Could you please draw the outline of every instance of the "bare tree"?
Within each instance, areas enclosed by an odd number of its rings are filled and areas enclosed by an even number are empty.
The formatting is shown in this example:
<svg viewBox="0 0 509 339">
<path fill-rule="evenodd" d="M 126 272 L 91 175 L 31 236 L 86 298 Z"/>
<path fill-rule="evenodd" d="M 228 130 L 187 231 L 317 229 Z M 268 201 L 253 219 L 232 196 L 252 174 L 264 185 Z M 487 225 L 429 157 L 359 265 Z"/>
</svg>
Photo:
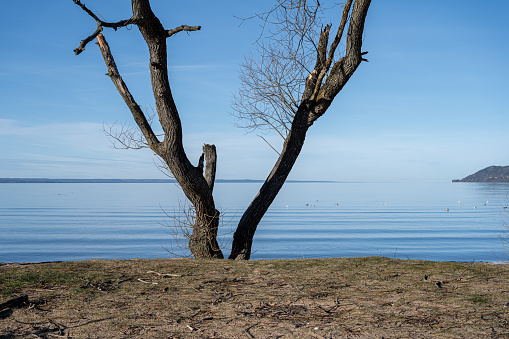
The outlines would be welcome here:
<svg viewBox="0 0 509 339">
<path fill-rule="evenodd" d="M 302 148 L 308 128 L 324 113 L 359 65 L 363 59 L 361 49 L 364 23 L 371 0 L 348 0 L 344 6 L 343 14 L 334 40 L 330 44 L 329 35 L 332 25 L 321 26 L 322 8 L 317 0 L 277 0 L 276 6 L 268 12 L 258 15 L 263 21 L 264 29 L 262 34 L 268 34 L 268 39 L 261 37 L 258 46 L 262 58 L 247 57 L 242 76 L 243 85 L 234 107 L 238 118 L 249 121 L 244 126 L 252 129 L 268 127 L 277 131 L 285 140 L 278 160 L 259 192 L 240 220 L 233 239 L 231 259 L 249 259 L 253 237 L 258 224 L 283 185 Z M 81 42 L 75 53 L 80 54 L 89 42 L 96 39 L 108 69 L 108 74 L 130 110 L 145 141 L 135 138 L 131 131 L 106 132 L 123 145 L 130 148 L 133 139 L 135 147 L 147 146 L 157 154 L 169 169 L 191 203 L 195 214 L 192 220 L 192 231 L 189 241 L 189 249 L 195 258 L 224 258 L 216 239 L 220 217 L 212 195 L 215 177 L 216 151 L 214 145 L 205 145 L 197 166 L 193 166 L 184 152 L 180 119 L 171 91 L 168 78 L 166 38 L 183 31 L 198 31 L 201 27 L 184 25 L 166 30 L 151 9 L 149 0 L 131 0 L 133 14 L 131 18 L 114 23 L 102 21 L 79 0 L 72 0 L 97 22 L 95 32 Z M 104 27 L 118 28 L 136 24 L 146 42 L 150 53 L 150 72 L 157 113 L 164 135 L 162 140 L 154 133 L 148 119 L 130 93 L 119 72 L 102 31 Z M 348 20 L 349 24 L 344 55 L 340 58 L 337 50 Z"/>
<path fill-rule="evenodd" d="M 256 63 L 250 58 L 244 65 L 241 79 L 243 84 L 236 102 L 235 108 L 239 118 L 250 121 L 248 128 L 269 127 L 276 130 L 284 139 L 282 150 L 277 161 L 265 182 L 241 218 L 234 236 L 230 259 L 250 259 L 253 236 L 259 223 L 285 182 L 303 146 L 307 131 L 312 124 L 325 113 L 336 96 L 345 85 L 363 60 L 368 61 L 362 57 L 366 52 L 361 51 L 365 18 L 370 4 L 370 0 L 349 0 L 345 3 L 342 18 L 333 41 L 329 43 L 329 36 L 332 26 L 327 24 L 315 38 L 313 28 L 317 25 L 320 3 L 317 1 L 310 5 L 304 0 L 280 0 L 277 7 L 263 18 L 267 22 L 272 24 L 277 28 L 271 32 L 267 46 L 263 41 L 258 45 L 261 52 L 261 63 Z M 349 22 L 346 45 L 344 55 L 335 61 L 339 53 L 338 49 L 348 20 Z M 316 59 L 313 69 L 308 69 L 311 55 Z M 271 21 L 271 14 L 276 18 Z"/>
<path fill-rule="evenodd" d="M 195 215 L 193 231 L 189 241 L 189 249 L 196 258 L 224 258 L 216 239 L 219 220 L 219 213 L 215 207 L 214 200 L 212 195 L 215 173 L 215 147 L 208 145 L 203 146 L 205 151 L 199 161 L 198 166 L 193 166 L 185 153 L 182 141 L 182 129 L 179 115 L 172 94 L 168 78 L 166 38 L 183 31 L 197 31 L 201 27 L 184 25 L 171 29 L 165 29 L 150 7 L 149 0 L 132 0 L 132 8 L 133 14 L 131 18 L 114 23 L 105 22 L 101 20 L 79 0 L 72 0 L 92 17 L 97 22 L 97 28 L 94 33 L 82 41 L 79 47 L 75 49 L 75 54 L 81 53 L 89 42 L 96 38 L 108 70 L 108 74 L 130 110 L 149 147 L 164 161 L 188 198 L 194 207 Z M 162 141 L 156 136 L 144 113 L 134 99 L 119 73 L 109 47 L 102 32 L 103 27 L 111 27 L 115 29 L 129 25 L 136 25 L 139 29 L 147 44 L 150 55 L 150 73 L 157 114 L 165 136 Z M 204 165 L 206 169 L 204 174 Z"/>
</svg>

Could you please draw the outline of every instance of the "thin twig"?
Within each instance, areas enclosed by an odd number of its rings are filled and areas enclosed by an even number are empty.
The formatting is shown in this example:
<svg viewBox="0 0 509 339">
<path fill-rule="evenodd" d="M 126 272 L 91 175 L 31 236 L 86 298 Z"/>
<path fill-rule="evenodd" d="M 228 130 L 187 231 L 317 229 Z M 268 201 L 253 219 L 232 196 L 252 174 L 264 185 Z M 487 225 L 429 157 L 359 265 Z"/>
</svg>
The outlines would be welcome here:
<svg viewBox="0 0 509 339">
<path fill-rule="evenodd" d="M 153 282 L 145 281 L 139 278 L 137 280 L 143 283 L 150 284 L 157 284 L 159 283 Z"/>
<path fill-rule="evenodd" d="M 187 328 L 191 331 L 195 331 L 198 329 L 194 327 L 189 325 L 186 325 Z"/>
<path fill-rule="evenodd" d="M 280 153 L 262 136 L 260 135 L 256 135 L 265 141 L 280 157 Z"/>
<path fill-rule="evenodd" d="M 455 280 L 460 280 L 464 273 L 474 264 L 475 260 L 474 258 L 472 261 L 465 269 Z"/>
<path fill-rule="evenodd" d="M 181 277 L 184 275 L 180 274 L 164 274 L 153 271 L 148 271 L 145 273 L 152 273 L 156 274 L 160 276 L 177 277 Z"/>
</svg>

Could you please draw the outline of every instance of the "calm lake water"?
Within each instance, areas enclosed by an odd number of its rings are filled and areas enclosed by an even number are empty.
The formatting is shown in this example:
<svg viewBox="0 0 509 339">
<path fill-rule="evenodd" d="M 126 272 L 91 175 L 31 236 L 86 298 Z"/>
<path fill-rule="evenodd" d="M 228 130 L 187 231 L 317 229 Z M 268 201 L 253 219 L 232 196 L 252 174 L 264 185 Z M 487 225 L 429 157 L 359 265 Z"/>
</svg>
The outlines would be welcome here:
<svg viewBox="0 0 509 339">
<path fill-rule="evenodd" d="M 400 258 L 454 261 L 497 261 L 508 258 L 499 236 L 506 230 L 504 224 L 508 211 L 509 184 L 501 183 L 287 183 L 259 226 L 253 244 L 253 259 L 382 256 Z M 131 183 L 102 184 L 80 183 L 73 184 L 63 183 L 48 184 L 40 183 L 2 183 L 0 187 L 0 262 L 31 262 L 104 258 L 167 258 L 171 256 L 166 250 L 173 240 L 164 224 L 173 222 L 165 215 L 178 210 L 179 202 L 186 201 L 176 184 L 145 183 L 141 184 Z M 218 183 L 215 187 L 216 205 L 224 214 L 224 219 L 230 222 L 221 229 L 222 233 L 230 233 L 259 187 L 260 183 Z M 230 254 L 227 247 L 223 253 Z"/>
</svg>

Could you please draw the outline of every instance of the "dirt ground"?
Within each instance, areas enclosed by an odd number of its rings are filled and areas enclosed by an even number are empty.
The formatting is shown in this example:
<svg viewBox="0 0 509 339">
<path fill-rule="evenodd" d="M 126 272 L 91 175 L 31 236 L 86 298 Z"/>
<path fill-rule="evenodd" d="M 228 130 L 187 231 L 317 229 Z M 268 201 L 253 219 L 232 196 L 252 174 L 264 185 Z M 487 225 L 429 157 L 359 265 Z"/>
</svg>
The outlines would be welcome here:
<svg viewBox="0 0 509 339">
<path fill-rule="evenodd" d="M 370 257 L 354 258 L 234 262 L 226 260 L 163 259 L 153 260 L 98 260 L 71 262 L 28 264 L 0 264 L 0 338 L 292 338 L 509 338 L 509 265 L 480 263 L 433 262 Z"/>
</svg>

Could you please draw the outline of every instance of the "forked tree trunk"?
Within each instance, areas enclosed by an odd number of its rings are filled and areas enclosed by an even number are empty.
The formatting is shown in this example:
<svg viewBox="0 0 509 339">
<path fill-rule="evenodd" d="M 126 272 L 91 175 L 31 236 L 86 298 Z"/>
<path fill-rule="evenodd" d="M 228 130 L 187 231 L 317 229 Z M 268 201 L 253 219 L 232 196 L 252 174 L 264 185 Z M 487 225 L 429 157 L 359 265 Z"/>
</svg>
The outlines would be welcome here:
<svg viewBox="0 0 509 339">
<path fill-rule="evenodd" d="M 195 258 L 224 258 L 216 239 L 220 213 L 216 210 L 212 193 L 214 183 L 216 158 L 215 147 L 211 145 L 204 145 L 204 155 L 201 159 L 198 167 L 193 166 L 185 153 L 182 141 L 182 128 L 178 112 L 173 99 L 168 79 L 167 64 L 167 50 L 166 39 L 176 32 L 181 31 L 183 26 L 173 30 L 165 30 L 160 22 L 152 11 L 148 0 L 132 0 L 133 17 L 129 20 L 137 25 L 147 44 L 150 55 L 150 69 L 151 81 L 159 120 L 164 132 L 164 140 L 160 142 L 154 133 L 144 114 L 136 103 L 122 79 L 118 71 L 109 48 L 103 35 L 97 34 L 98 43 L 108 68 L 108 73 L 132 113 L 150 148 L 162 158 L 181 187 L 184 193 L 194 207 L 195 216 L 192 234 L 189 243 L 189 249 Z M 204 177 L 203 168 L 203 162 L 206 157 L 206 172 Z"/>
<path fill-rule="evenodd" d="M 165 162 L 186 196 L 193 205 L 196 213 L 189 248 L 195 258 L 224 258 L 216 240 L 219 222 L 219 213 L 215 207 L 212 194 L 215 176 L 216 153 L 214 145 L 205 145 L 198 166 L 193 166 L 184 151 L 182 140 L 182 128 L 178 112 L 172 96 L 168 79 L 166 39 L 177 32 L 199 30 L 199 26 L 182 26 L 166 31 L 152 11 L 148 0 L 132 0 L 133 17 L 116 23 L 103 22 L 78 0 L 72 0 L 97 21 L 97 29 L 93 34 L 82 41 L 74 53 L 78 54 L 83 51 L 87 43 L 96 37 L 108 69 L 108 74 L 129 108 L 149 147 Z M 314 69 L 306 81 L 306 85 L 301 102 L 277 162 L 258 194 L 243 215 L 234 236 L 230 259 L 250 259 L 252 242 L 257 226 L 285 182 L 303 146 L 308 128 L 324 113 L 363 59 L 361 51 L 363 27 L 370 0 L 356 0 L 353 6 L 347 38 L 345 56 L 330 68 L 333 56 L 342 34 L 353 0 L 347 0 L 338 32 L 330 48 L 328 43 L 329 25 L 322 31 L 317 48 L 317 61 Z M 160 141 L 153 131 L 144 114 L 128 90 L 118 71 L 106 41 L 101 33 L 103 27 L 120 28 L 132 24 L 137 25 L 147 44 L 150 55 L 150 75 L 159 121 L 164 132 L 164 140 Z"/>
<path fill-rule="evenodd" d="M 137 25 L 147 44 L 150 55 L 150 67 L 151 81 L 160 123 L 164 131 L 164 140 L 156 147 L 156 151 L 164 160 L 183 190 L 186 196 L 194 206 L 196 215 L 189 247 L 195 258 L 224 258 L 216 240 L 219 214 L 215 208 L 211 185 L 207 182 L 201 169 L 192 165 L 187 157 L 182 144 L 182 130 L 179 115 L 173 99 L 168 79 L 167 64 L 167 49 L 166 40 L 170 33 L 165 29 L 152 11 L 148 0 L 132 0 L 133 17 L 137 20 Z"/>
<path fill-rule="evenodd" d="M 214 206 L 214 202 L 212 194 L 215 180 L 216 164 L 216 149 L 214 145 L 205 144 L 203 147 L 203 153 L 198 166 L 200 173 L 203 173 L 203 159 L 205 162 L 204 177 L 208 187 L 208 193 L 205 200 L 202 198 L 194 203 L 196 216 L 192 234 L 189 240 L 189 249 L 195 258 L 223 258 L 221 250 L 217 241 L 217 234 L 219 226 L 220 217 L 220 213 Z"/>
<path fill-rule="evenodd" d="M 262 187 L 241 218 L 234 236 L 231 253 L 228 259 L 243 260 L 250 259 L 253 237 L 259 223 L 281 189 L 302 149 L 308 128 L 320 117 L 325 113 L 335 97 L 348 81 L 363 60 L 361 51 L 364 23 L 371 0 L 356 0 L 353 5 L 347 37 L 345 56 L 334 64 L 330 70 L 332 57 L 341 37 L 344 25 L 347 20 L 349 8 L 352 1 L 348 0 L 336 38 L 330 48 L 328 42 L 330 26 L 325 27 L 322 32 L 317 47 L 317 59 L 315 67 L 306 82 L 306 87 L 299 107 L 292 123 L 291 129 L 284 143 L 282 151 L 275 165 Z M 326 78 L 325 82 L 322 86 L 322 80 Z M 328 54 L 330 59 L 325 59 Z"/>
</svg>

